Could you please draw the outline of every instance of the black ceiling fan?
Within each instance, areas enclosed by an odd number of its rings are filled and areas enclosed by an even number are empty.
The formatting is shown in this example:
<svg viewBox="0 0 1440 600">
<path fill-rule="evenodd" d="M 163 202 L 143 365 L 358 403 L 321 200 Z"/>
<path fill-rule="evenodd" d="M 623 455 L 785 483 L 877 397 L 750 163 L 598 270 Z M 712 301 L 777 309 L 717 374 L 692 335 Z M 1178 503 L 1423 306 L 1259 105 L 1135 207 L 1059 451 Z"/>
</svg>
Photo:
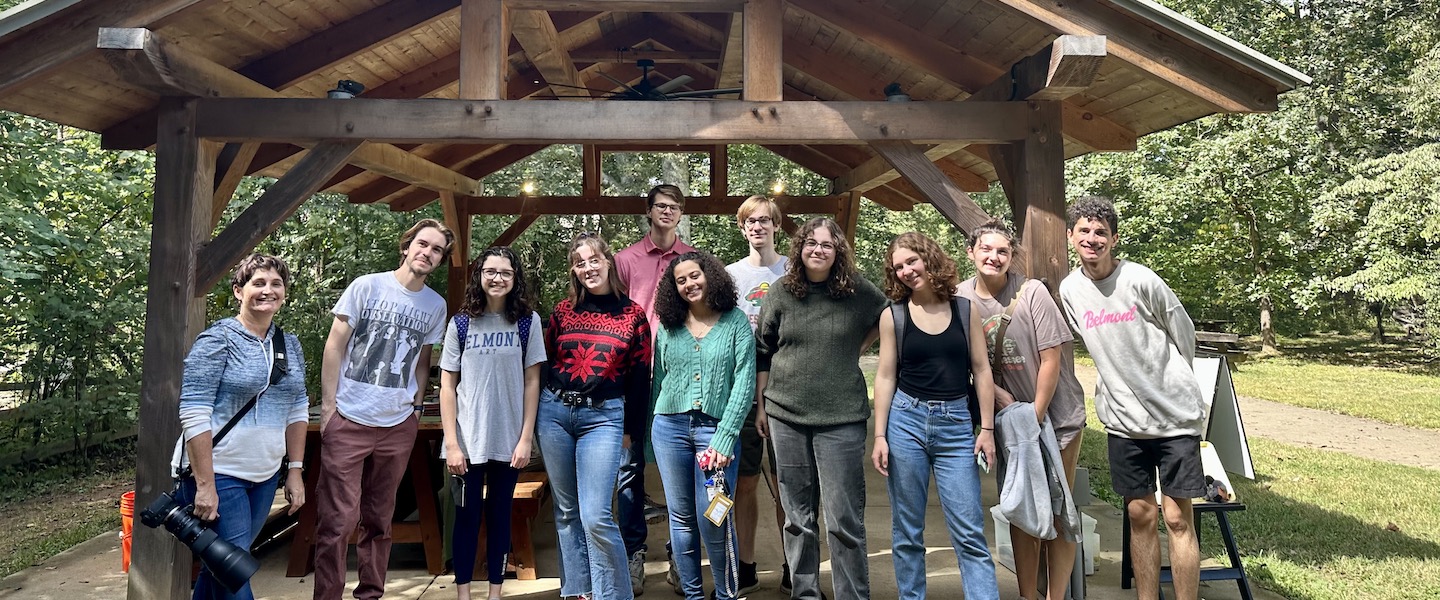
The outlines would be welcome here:
<svg viewBox="0 0 1440 600">
<path fill-rule="evenodd" d="M 641 101 L 654 101 L 712 99 L 716 96 L 742 93 L 743 88 L 725 88 L 702 90 L 683 90 L 679 89 L 694 81 L 693 77 L 684 74 L 659 84 L 651 83 L 650 72 L 655 63 L 650 59 L 640 59 L 635 63 L 642 71 L 642 78 L 633 86 L 602 72 L 599 74 L 620 87 L 620 91 L 602 90 L 557 84 L 552 85 L 582 89 L 599 94 L 593 98 L 616 100 Z M 552 96 L 558 98 L 589 96 Z"/>
</svg>

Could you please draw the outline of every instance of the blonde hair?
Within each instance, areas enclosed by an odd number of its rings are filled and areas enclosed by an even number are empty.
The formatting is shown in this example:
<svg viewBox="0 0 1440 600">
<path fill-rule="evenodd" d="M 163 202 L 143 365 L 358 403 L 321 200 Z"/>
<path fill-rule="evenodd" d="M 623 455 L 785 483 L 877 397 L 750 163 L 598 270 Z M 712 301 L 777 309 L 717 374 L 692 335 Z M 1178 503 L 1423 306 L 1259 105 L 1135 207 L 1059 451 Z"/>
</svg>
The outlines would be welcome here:
<svg viewBox="0 0 1440 600">
<path fill-rule="evenodd" d="M 741 228 L 745 226 L 744 220 L 761 208 L 767 210 L 770 217 L 778 227 L 779 222 L 784 218 L 784 214 L 782 210 L 774 199 L 765 196 L 757 195 L 752 195 L 742 202 L 736 213 L 737 223 Z"/>
</svg>

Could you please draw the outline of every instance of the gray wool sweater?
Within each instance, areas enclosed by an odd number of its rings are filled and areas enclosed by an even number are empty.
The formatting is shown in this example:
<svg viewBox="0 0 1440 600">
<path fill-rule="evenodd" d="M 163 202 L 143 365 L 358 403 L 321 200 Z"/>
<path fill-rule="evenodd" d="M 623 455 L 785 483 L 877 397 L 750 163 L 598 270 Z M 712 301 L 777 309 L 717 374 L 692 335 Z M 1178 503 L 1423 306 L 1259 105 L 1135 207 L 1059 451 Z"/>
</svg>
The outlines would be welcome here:
<svg viewBox="0 0 1440 600">
<path fill-rule="evenodd" d="M 879 316 L 889 302 L 873 284 L 857 276 L 854 294 L 838 299 L 829 297 L 824 284 L 811 283 L 804 299 L 797 298 L 782 287 L 772 290 L 763 301 L 757 329 L 757 372 L 770 372 L 764 394 L 767 414 L 788 423 L 807 426 L 828 426 L 867 421 L 870 411 L 866 384 L 858 364 L 861 343 L 878 322 Z"/>
</svg>

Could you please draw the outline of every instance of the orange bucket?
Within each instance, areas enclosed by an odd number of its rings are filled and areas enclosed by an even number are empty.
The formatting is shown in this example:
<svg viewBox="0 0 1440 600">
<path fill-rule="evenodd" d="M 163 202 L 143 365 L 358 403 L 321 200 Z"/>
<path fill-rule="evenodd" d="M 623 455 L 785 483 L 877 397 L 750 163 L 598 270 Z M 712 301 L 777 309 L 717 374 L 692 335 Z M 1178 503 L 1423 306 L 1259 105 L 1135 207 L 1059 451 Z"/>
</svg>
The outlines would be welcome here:
<svg viewBox="0 0 1440 600">
<path fill-rule="evenodd" d="M 122 521 L 121 541 L 122 557 L 122 570 L 128 573 L 131 559 L 131 552 L 135 495 L 134 490 L 122 494 L 119 510 Z"/>
</svg>

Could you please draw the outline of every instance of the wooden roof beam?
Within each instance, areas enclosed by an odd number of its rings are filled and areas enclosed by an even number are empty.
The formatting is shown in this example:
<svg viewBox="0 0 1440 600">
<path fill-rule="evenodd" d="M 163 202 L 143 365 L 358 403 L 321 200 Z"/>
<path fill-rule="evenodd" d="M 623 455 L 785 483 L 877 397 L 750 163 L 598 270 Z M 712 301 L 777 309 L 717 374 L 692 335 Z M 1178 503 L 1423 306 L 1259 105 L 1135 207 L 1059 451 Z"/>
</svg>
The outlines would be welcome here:
<svg viewBox="0 0 1440 600">
<path fill-rule="evenodd" d="M 583 89 L 583 83 L 568 52 L 560 40 L 558 32 L 548 13 L 542 10 L 515 10 L 510 13 L 511 30 L 532 63 L 550 86 L 551 93 L 557 96 L 589 96 L 588 90 Z"/>
<path fill-rule="evenodd" d="M 992 218 L 982 209 L 926 156 L 919 146 L 906 142 L 871 142 L 872 148 L 887 161 L 924 195 L 925 199 L 933 205 L 953 224 L 963 232 L 970 231 Z"/>
<path fill-rule="evenodd" d="M 461 169 L 463 175 L 479 180 L 519 161 L 546 147 L 546 145 L 516 145 L 507 147 Z M 392 211 L 410 211 L 424 206 L 438 197 L 437 192 L 424 188 L 415 188 L 391 199 L 388 203 Z"/>
<path fill-rule="evenodd" d="M 714 51 L 699 50 L 695 51 L 661 50 L 654 50 L 627 48 L 619 49 L 605 49 L 578 49 L 570 52 L 570 58 L 575 63 L 620 63 L 633 64 L 639 60 L 650 60 L 658 64 L 709 63 L 718 63 L 722 61 L 721 55 Z"/>
<path fill-rule="evenodd" d="M 501 0 L 463 0 L 461 10 L 461 46 L 458 63 L 459 97 L 471 99 L 503 99 L 507 91 L 505 78 L 508 70 L 507 61 L 513 14 Z"/>
<path fill-rule="evenodd" d="M 110 0 L 103 2 L 79 2 L 10 35 L 0 46 L 0 55 L 6 58 L 0 65 L 0 95 L 7 95 L 29 85 L 95 51 L 96 30 L 103 27 L 144 27 L 160 24 L 186 11 L 214 4 L 218 0 Z"/>
<path fill-rule="evenodd" d="M 1062 35 L 1037 52 L 1018 61 L 1011 69 L 972 94 L 970 100 L 977 101 L 1038 100 L 1063 100 L 1081 92 L 1093 83 L 1107 54 L 1107 44 L 1105 36 Z"/>
<path fill-rule="evenodd" d="M 580 214 L 629 215 L 634 213 L 635 198 L 626 196 L 515 196 L 511 197 L 482 197 L 465 199 L 463 206 L 471 214 L 549 215 L 554 214 Z M 835 214 L 840 208 L 840 202 L 849 199 L 847 195 L 837 196 L 782 196 L 777 199 L 787 213 L 810 213 Z M 732 215 L 748 196 L 709 197 L 688 197 L 685 202 L 685 214 Z"/>
<path fill-rule="evenodd" d="M 743 15 L 743 48 L 742 73 L 744 90 L 741 97 L 747 101 L 781 101 L 783 97 L 783 66 L 782 51 L 784 4 L 782 0 L 748 0 L 745 4 Z"/>
<path fill-rule="evenodd" d="M 99 46 L 119 75 L 164 96 L 194 96 L 213 99 L 218 96 L 238 96 L 251 98 L 280 99 L 280 94 L 214 62 L 181 50 L 171 42 L 146 29 L 123 29 L 101 28 L 99 38 Z M 352 163 L 381 174 L 433 189 L 446 189 L 469 195 L 479 194 L 481 183 L 388 144 L 365 144 L 349 156 Z M 325 102 L 347 102 L 355 100 L 321 100 Z M 307 145 L 313 145 L 322 140 L 311 140 Z"/>
<path fill-rule="evenodd" d="M 535 10 L 554 11 L 577 10 L 598 10 L 618 12 L 740 12 L 746 4 L 746 0 L 505 0 L 506 4 L 515 10 Z"/>
<path fill-rule="evenodd" d="M 1002 71 L 989 63 L 977 59 L 886 15 L 881 11 L 855 0 L 789 0 L 790 5 L 857 36 L 863 41 L 880 49 L 890 56 L 913 65 L 922 70 L 958 85 L 966 91 L 974 91 L 994 79 Z"/>
<path fill-rule="evenodd" d="M 742 14 L 732 14 L 729 20 L 728 31 L 725 32 L 725 42 L 720 52 L 719 69 L 720 73 L 716 84 L 718 88 L 729 88 L 740 87 L 743 81 L 744 23 L 744 18 Z"/>
<path fill-rule="evenodd" d="M 383 44 L 405 33 L 444 16 L 459 6 L 458 0 L 394 0 L 379 6 L 239 68 L 237 72 L 270 88 L 279 90 L 295 85 L 324 69 L 372 47 Z"/>
<path fill-rule="evenodd" d="M 427 99 L 423 101 L 355 99 L 345 100 L 240 97 L 200 99 L 200 136 L 223 141 L 306 141 L 360 139 L 393 143 L 473 142 L 498 143 L 803 143 L 854 143 L 891 140 L 938 143 L 960 140 L 975 143 L 1006 142 L 1022 138 L 1029 132 L 1024 123 L 1028 107 L 1022 103 L 952 102 L 623 102 L 555 103 L 511 100 L 487 101 Z"/>
<path fill-rule="evenodd" d="M 1062 3 L 1040 0 L 986 0 L 991 3 L 1065 34 L 1106 36 L 1109 53 L 1122 61 L 1210 104 L 1220 110 L 1230 112 L 1267 112 L 1277 110 L 1277 91 L 1274 86 L 1227 64 L 1203 50 L 1199 50 L 1162 29 L 1147 25 L 1143 20 L 1127 14 L 1100 0 L 1072 0 Z"/>
</svg>

